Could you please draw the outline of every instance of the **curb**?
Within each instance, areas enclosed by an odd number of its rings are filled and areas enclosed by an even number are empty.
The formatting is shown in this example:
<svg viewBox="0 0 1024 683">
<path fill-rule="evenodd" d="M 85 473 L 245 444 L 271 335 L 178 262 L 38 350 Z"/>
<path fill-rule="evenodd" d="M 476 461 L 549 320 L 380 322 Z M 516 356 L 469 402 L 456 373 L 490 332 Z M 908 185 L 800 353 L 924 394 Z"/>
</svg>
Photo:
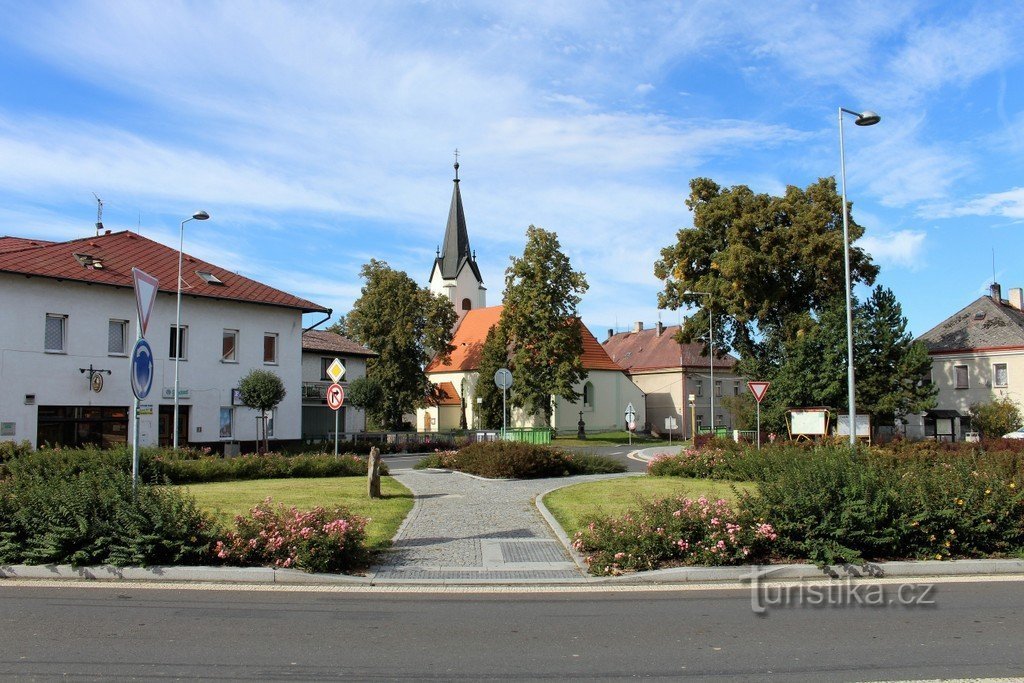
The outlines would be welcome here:
<svg viewBox="0 0 1024 683">
<path fill-rule="evenodd" d="M 370 585 L 370 578 L 361 576 L 326 574 L 312 574 L 298 570 L 261 567 L 244 568 L 195 566 L 191 567 L 117 567 L 106 565 L 87 567 L 52 565 L 0 565 L 0 578 L 9 579 L 106 581 L 139 581 L 205 583 L 238 583 L 264 585 L 281 584 L 285 585 L 308 584 L 340 584 Z"/>
</svg>

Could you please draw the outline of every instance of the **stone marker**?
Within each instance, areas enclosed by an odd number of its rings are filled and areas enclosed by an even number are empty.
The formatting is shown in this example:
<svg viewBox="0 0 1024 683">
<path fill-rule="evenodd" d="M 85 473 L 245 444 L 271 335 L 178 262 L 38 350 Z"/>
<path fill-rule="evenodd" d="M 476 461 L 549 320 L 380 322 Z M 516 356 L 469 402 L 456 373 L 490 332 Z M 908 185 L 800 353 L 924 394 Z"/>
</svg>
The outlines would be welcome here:
<svg viewBox="0 0 1024 683">
<path fill-rule="evenodd" d="M 368 493 L 370 498 L 381 498 L 380 467 L 380 453 L 378 447 L 372 447 L 370 451 L 368 462 Z"/>
</svg>

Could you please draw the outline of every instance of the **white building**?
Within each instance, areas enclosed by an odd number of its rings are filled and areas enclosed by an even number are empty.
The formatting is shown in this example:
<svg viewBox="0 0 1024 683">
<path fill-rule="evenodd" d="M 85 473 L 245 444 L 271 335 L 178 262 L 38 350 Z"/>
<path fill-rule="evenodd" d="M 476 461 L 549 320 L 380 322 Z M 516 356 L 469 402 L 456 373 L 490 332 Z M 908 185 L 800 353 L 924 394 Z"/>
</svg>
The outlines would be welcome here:
<svg viewBox="0 0 1024 683">
<path fill-rule="evenodd" d="M 252 368 L 270 369 L 282 379 L 288 394 L 269 421 L 272 440 L 296 441 L 301 437 L 302 313 L 329 311 L 323 307 L 185 254 L 182 275 L 181 330 L 174 334 L 178 251 L 133 233 L 108 233 L 100 236 L 58 243 L 2 237 L 0 246 L 0 439 L 67 445 L 125 443 L 129 434 L 129 408 L 134 400 L 129 381 L 130 356 L 138 330 L 132 270 L 134 266 L 160 279 L 146 337 L 154 353 L 154 384 L 140 411 L 140 439 L 143 445 L 169 444 L 173 433 L 174 355 L 180 345 L 179 440 L 183 443 L 221 448 L 225 442 L 253 442 L 257 437 L 257 412 L 241 406 L 235 391 L 241 378 Z"/>
<path fill-rule="evenodd" d="M 339 382 L 346 393 L 351 382 L 366 376 L 367 360 L 378 355 L 345 336 L 330 331 L 306 330 L 302 336 L 302 439 L 322 439 L 335 430 L 335 412 L 327 405 L 326 396 L 327 387 L 332 383 L 328 370 L 334 359 L 339 359 L 345 371 Z M 337 416 L 338 431 L 352 433 L 366 431 L 365 410 L 344 403 Z"/>
<path fill-rule="evenodd" d="M 431 272 L 429 283 L 429 291 L 446 296 L 451 302 L 461 320 L 467 311 L 486 307 L 486 292 L 475 256 L 470 247 L 460 190 L 458 174 L 459 165 L 456 161 L 453 194 L 443 245 L 439 248 Z"/>
</svg>

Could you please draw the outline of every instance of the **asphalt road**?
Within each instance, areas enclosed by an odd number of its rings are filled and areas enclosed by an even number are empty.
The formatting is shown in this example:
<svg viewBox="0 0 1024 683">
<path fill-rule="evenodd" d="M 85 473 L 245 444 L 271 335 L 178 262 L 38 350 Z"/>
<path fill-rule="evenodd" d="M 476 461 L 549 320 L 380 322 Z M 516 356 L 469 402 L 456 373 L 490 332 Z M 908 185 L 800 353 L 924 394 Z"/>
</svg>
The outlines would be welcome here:
<svg viewBox="0 0 1024 683">
<path fill-rule="evenodd" d="M 1024 675 L 1024 583 L 941 583 L 935 590 L 933 607 L 791 607 L 770 609 L 763 617 L 752 614 L 750 591 L 706 591 L 526 594 L 422 594 L 138 589 L 121 586 L 45 588 L 0 584 L 0 677 L 93 678 L 316 679 L 544 679 L 713 678 L 727 680 L 859 680 L 1015 676 Z"/>
</svg>

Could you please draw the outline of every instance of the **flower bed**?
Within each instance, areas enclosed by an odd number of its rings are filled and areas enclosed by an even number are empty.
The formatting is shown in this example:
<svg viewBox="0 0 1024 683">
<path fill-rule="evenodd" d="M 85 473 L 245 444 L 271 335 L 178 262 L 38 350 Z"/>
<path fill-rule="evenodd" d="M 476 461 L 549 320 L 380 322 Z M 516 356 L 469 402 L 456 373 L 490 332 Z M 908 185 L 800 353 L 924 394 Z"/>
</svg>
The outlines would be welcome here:
<svg viewBox="0 0 1024 683">
<path fill-rule="evenodd" d="M 456 470 L 489 478 L 525 479 L 570 476 L 572 475 L 625 472 L 625 466 L 610 457 L 570 453 L 548 446 L 516 442 L 497 441 L 475 443 L 456 451 L 437 452 L 421 460 L 415 467 L 419 469 L 434 467 Z"/>
</svg>

